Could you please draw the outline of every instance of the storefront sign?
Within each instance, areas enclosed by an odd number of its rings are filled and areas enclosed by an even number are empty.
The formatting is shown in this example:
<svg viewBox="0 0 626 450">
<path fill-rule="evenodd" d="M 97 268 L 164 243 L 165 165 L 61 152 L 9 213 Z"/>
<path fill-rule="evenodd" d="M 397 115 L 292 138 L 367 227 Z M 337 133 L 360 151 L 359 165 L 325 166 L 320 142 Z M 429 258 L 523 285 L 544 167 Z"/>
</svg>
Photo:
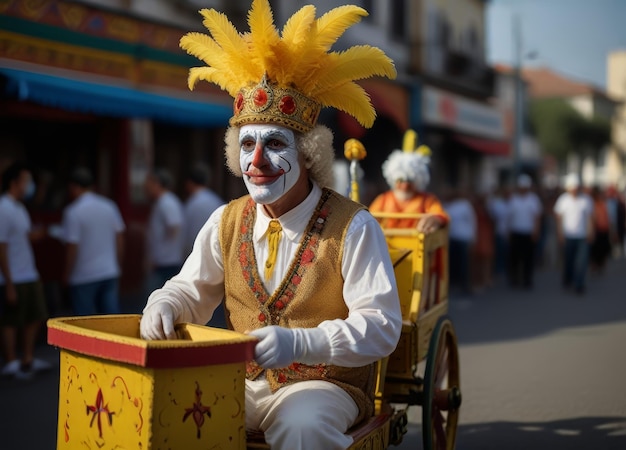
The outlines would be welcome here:
<svg viewBox="0 0 626 450">
<path fill-rule="evenodd" d="M 483 137 L 495 139 L 506 139 L 505 121 L 503 112 L 494 107 L 431 87 L 423 87 L 423 120 L 427 125 L 431 125 L 447 127 L 453 130 Z"/>
</svg>

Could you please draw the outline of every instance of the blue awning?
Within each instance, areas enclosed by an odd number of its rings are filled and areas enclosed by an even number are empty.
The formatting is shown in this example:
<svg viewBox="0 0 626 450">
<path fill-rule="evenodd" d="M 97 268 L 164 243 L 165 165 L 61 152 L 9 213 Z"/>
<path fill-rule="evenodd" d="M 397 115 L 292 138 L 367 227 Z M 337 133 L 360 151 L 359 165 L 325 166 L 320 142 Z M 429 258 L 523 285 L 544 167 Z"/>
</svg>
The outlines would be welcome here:
<svg viewBox="0 0 626 450">
<path fill-rule="evenodd" d="M 227 126 L 229 119 L 232 115 L 232 108 L 222 104 L 196 101 L 157 94 L 129 88 L 100 84 L 7 68 L 0 68 L 0 76 L 6 77 L 5 94 L 23 101 L 30 101 L 67 110 L 114 117 L 152 119 L 152 120 L 190 126 Z"/>
</svg>

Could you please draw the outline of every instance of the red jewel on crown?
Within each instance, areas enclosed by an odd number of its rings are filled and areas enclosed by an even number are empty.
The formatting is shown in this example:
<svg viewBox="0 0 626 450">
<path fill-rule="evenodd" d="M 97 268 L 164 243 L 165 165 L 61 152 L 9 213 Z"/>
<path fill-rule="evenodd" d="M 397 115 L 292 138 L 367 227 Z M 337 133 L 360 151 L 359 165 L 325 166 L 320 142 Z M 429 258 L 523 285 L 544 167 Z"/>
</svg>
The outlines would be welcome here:
<svg viewBox="0 0 626 450">
<path fill-rule="evenodd" d="M 268 95 L 265 89 L 259 88 L 257 88 L 254 93 L 253 96 L 253 100 L 256 107 L 261 107 L 265 105 L 267 103 L 268 99 Z"/>
<path fill-rule="evenodd" d="M 279 103 L 279 108 L 282 113 L 289 115 L 293 114 L 296 110 L 296 103 L 293 97 L 289 95 L 287 95 L 282 97 Z"/>
<path fill-rule="evenodd" d="M 235 115 L 239 114 L 241 111 L 243 107 L 244 103 L 244 99 L 243 94 L 239 92 L 236 97 L 234 103 L 234 111 Z"/>
</svg>

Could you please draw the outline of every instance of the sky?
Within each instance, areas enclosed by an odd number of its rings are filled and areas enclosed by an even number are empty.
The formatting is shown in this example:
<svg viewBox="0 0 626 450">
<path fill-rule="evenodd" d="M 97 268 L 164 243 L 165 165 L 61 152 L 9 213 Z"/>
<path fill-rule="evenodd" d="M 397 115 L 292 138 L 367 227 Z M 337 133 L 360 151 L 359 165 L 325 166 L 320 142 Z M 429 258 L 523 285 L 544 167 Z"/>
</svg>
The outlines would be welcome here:
<svg viewBox="0 0 626 450">
<path fill-rule="evenodd" d="M 589 83 L 601 88 L 606 88 L 606 76 L 607 56 L 611 51 L 620 50 L 626 51 L 626 0 L 490 0 L 487 4 L 486 40 L 488 60 L 492 63 L 501 63 L 512 65 L 515 60 L 515 51 L 513 35 L 514 16 L 518 17 L 521 42 L 522 66 L 534 67 L 543 66 L 552 69 L 577 81 Z"/>
</svg>

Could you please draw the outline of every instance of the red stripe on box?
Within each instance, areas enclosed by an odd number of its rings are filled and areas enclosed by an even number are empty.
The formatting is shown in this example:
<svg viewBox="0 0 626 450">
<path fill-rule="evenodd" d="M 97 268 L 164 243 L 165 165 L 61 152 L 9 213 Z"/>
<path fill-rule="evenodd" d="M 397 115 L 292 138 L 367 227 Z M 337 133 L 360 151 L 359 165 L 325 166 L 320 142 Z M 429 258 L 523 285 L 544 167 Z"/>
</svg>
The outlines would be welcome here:
<svg viewBox="0 0 626 450">
<path fill-rule="evenodd" d="M 53 328 L 48 328 L 48 344 L 87 355 L 109 360 L 132 364 L 148 368 L 178 368 L 203 366 L 234 363 L 252 360 L 256 342 L 252 341 L 202 347 L 197 346 L 191 347 L 168 347 L 162 348 L 137 346 L 124 343 L 109 341 L 90 336 L 81 335 Z"/>
<path fill-rule="evenodd" d="M 157 368 L 169 368 L 192 367 L 211 365 L 237 363 L 253 360 L 255 342 L 241 342 L 222 345 L 217 345 L 206 347 L 151 348 L 147 349 L 146 367 Z"/>
</svg>

